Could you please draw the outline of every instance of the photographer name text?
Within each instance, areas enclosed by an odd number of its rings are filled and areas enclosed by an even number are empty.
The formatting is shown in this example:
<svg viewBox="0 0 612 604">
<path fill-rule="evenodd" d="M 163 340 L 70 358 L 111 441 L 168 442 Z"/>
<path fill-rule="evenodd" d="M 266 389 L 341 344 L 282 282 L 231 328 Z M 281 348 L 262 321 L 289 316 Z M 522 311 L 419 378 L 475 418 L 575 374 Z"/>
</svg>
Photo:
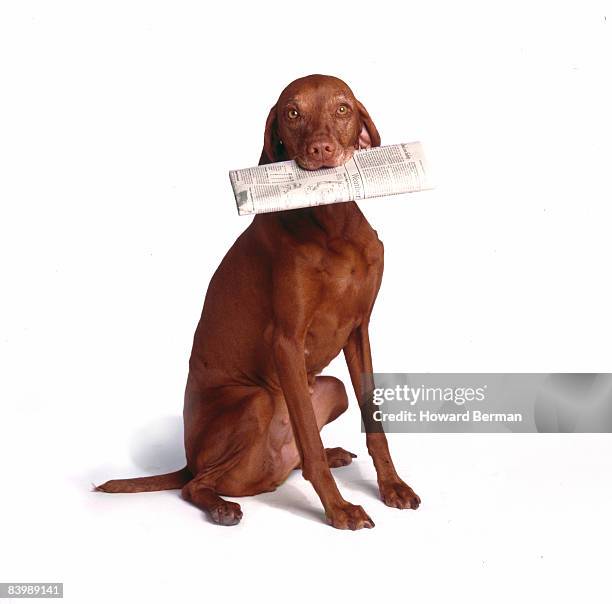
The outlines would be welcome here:
<svg viewBox="0 0 612 604">
<path fill-rule="evenodd" d="M 467 410 L 459 412 L 441 412 L 426 410 L 412 411 L 414 410 L 403 410 L 396 412 L 385 412 L 380 409 L 376 409 L 373 414 L 373 420 L 385 422 L 441 423 L 454 422 L 458 423 L 469 422 L 489 423 L 494 422 L 522 422 L 523 418 L 521 413 L 489 413 L 478 410 Z"/>
</svg>

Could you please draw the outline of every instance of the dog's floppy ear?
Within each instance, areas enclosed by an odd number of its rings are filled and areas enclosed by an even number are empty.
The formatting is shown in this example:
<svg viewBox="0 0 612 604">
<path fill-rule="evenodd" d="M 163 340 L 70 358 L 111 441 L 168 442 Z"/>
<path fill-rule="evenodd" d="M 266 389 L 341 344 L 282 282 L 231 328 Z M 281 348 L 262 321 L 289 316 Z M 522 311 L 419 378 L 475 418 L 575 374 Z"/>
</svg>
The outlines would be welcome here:
<svg viewBox="0 0 612 604">
<path fill-rule="evenodd" d="M 359 148 L 363 148 L 376 147 L 380 146 L 381 140 L 378 131 L 365 107 L 361 102 L 357 101 L 362 123 L 362 127 L 359 136 Z"/>
<path fill-rule="evenodd" d="M 282 161 L 284 151 L 282 142 L 279 137 L 278 132 L 277 109 L 275 104 L 270 111 L 266 121 L 264 136 L 264 142 L 259 164 L 262 165 Z"/>
</svg>

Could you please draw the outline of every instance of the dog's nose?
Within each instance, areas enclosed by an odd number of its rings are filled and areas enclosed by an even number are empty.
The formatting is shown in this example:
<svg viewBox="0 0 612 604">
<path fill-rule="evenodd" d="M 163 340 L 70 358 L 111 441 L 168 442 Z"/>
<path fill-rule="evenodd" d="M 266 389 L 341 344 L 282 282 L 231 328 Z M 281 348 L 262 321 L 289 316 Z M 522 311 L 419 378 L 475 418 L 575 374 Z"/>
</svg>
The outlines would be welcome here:
<svg viewBox="0 0 612 604">
<path fill-rule="evenodd" d="M 307 152 L 308 156 L 314 159 L 317 159 L 324 162 L 334 157 L 336 152 L 336 147 L 334 143 L 326 139 L 319 139 L 310 143 L 307 148 Z"/>
</svg>

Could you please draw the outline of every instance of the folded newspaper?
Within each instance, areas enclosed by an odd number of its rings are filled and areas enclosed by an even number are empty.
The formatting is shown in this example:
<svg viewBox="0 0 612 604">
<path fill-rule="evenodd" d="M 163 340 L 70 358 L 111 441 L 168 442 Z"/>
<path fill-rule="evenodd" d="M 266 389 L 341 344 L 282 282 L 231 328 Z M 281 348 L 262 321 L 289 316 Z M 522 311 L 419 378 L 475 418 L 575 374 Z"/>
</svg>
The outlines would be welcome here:
<svg viewBox="0 0 612 604">
<path fill-rule="evenodd" d="M 415 142 L 366 149 L 355 152 L 352 159 L 342 166 L 311 171 L 300 168 L 295 161 L 286 161 L 245 169 L 230 171 L 229 175 L 240 215 L 264 213 L 413 192 L 433 188 L 421 143 Z"/>
</svg>

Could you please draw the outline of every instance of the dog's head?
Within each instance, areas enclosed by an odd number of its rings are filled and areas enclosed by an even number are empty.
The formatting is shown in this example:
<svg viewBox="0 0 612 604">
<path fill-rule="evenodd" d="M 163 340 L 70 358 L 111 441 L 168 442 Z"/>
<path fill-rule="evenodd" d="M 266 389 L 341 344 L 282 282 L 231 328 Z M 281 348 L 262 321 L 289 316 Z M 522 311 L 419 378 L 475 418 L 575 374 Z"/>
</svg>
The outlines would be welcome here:
<svg viewBox="0 0 612 604">
<path fill-rule="evenodd" d="M 304 169 L 310 170 L 341 165 L 350 159 L 356 149 L 380 146 L 380 136 L 365 107 L 356 99 L 351 90 L 342 80 L 331 76 L 311 75 L 296 80 L 285 88 L 267 118 L 260 164 L 264 164 L 293 159 Z"/>
</svg>

